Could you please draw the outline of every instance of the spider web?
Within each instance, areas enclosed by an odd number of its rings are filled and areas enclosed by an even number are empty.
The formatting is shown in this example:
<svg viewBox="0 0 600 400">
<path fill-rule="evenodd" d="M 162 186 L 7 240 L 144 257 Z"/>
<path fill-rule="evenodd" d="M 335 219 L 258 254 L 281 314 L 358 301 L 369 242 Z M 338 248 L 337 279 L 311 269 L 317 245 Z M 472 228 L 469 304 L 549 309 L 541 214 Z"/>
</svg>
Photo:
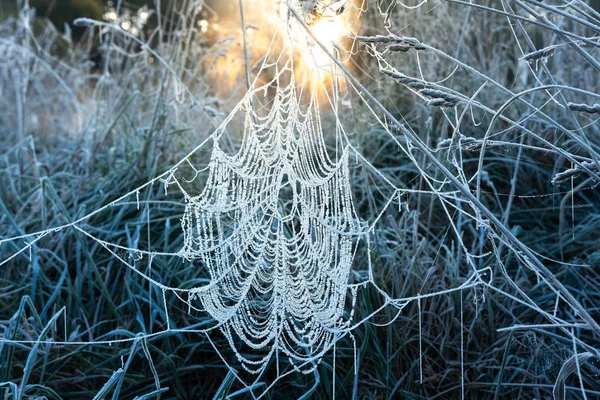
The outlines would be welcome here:
<svg viewBox="0 0 600 400">
<path fill-rule="evenodd" d="M 187 203 L 182 223 L 185 238 L 181 256 L 190 259 L 200 259 L 210 274 L 211 284 L 190 291 L 189 301 L 199 301 L 202 310 L 208 312 L 220 325 L 220 329 L 235 350 L 237 337 L 252 350 L 270 348 L 260 360 L 251 360 L 236 350 L 236 358 L 248 372 L 259 373 L 265 368 L 271 356 L 278 352 L 301 366 L 314 359 L 314 354 L 330 347 L 336 338 L 335 331 L 347 327 L 349 323 L 343 316 L 356 243 L 366 232 L 354 209 L 349 176 L 348 147 L 344 146 L 333 160 L 329 157 L 320 122 L 316 92 L 312 94 L 306 113 L 300 112 L 292 64 L 290 60 L 276 75 L 277 89 L 270 111 L 263 118 L 254 112 L 249 95 L 241 102 L 241 109 L 245 111 L 245 124 L 241 148 L 236 154 L 229 155 L 219 146 L 220 132 L 216 135 L 208 168 L 209 174 L 203 190 L 198 196 L 185 195 Z M 279 85 L 283 73 L 292 76 L 287 85 Z"/>
</svg>

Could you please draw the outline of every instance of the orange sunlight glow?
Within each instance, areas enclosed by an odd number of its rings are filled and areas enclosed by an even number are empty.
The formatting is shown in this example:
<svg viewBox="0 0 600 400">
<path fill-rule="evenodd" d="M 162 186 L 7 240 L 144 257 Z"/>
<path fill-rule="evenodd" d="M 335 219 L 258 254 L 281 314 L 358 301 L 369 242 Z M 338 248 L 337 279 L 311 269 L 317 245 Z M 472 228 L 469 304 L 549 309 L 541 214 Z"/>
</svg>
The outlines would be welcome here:
<svg viewBox="0 0 600 400">
<path fill-rule="evenodd" d="M 246 25 L 254 28 L 245 30 L 250 64 L 254 65 L 267 51 L 272 44 L 272 37 L 278 31 L 283 40 L 282 44 L 293 52 L 296 73 L 305 78 L 314 89 L 323 90 L 332 80 L 337 68 L 330 58 L 310 36 L 305 29 L 288 10 L 287 1 L 267 0 L 244 0 L 244 10 Z M 211 74 L 219 82 L 228 82 L 229 89 L 245 81 L 241 78 L 244 72 L 244 58 L 239 17 L 233 11 L 229 17 L 220 19 L 218 32 L 210 22 L 202 21 L 204 31 L 216 41 L 228 35 L 235 35 L 234 39 L 226 50 L 222 51 L 213 62 L 215 68 Z M 344 40 L 356 27 L 360 13 L 360 7 L 349 7 L 342 13 L 330 15 L 312 15 L 301 9 L 303 3 L 296 0 L 290 2 L 313 34 L 327 49 L 330 53 L 339 57 L 342 62 L 347 58 L 347 54 L 338 54 L 338 50 L 344 47 Z M 349 4 L 360 2 L 365 0 L 353 0 Z"/>
</svg>

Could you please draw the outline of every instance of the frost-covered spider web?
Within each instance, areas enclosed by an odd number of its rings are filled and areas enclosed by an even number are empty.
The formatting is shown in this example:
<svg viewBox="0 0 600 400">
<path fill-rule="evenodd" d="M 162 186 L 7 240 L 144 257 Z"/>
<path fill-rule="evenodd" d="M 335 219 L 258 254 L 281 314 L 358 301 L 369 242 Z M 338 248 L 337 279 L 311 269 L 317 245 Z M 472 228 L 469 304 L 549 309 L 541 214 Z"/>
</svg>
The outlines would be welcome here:
<svg viewBox="0 0 600 400">
<path fill-rule="evenodd" d="M 239 106 L 245 121 L 241 147 L 235 154 L 229 155 L 219 146 L 222 129 L 217 131 L 208 168 L 209 174 L 201 194 L 195 196 L 185 195 L 187 203 L 182 223 L 185 238 L 181 256 L 190 259 L 199 258 L 210 273 L 211 284 L 190 291 L 190 301 L 198 300 L 202 309 L 219 322 L 221 331 L 235 350 L 237 337 L 252 350 L 268 348 L 263 358 L 251 360 L 236 350 L 237 358 L 245 369 L 253 373 L 262 372 L 271 356 L 278 353 L 301 365 L 313 360 L 336 340 L 336 332 L 348 326 L 349 322 L 344 317 L 349 278 L 357 242 L 366 232 L 354 209 L 349 177 L 348 146 L 342 146 L 335 160 L 329 157 L 321 126 L 316 93 L 312 94 L 305 113 L 300 110 L 291 59 L 275 76 L 276 92 L 269 112 L 261 117 L 253 111 L 251 96 L 246 96 Z M 285 75 L 291 79 L 283 86 L 280 81 Z"/>
</svg>

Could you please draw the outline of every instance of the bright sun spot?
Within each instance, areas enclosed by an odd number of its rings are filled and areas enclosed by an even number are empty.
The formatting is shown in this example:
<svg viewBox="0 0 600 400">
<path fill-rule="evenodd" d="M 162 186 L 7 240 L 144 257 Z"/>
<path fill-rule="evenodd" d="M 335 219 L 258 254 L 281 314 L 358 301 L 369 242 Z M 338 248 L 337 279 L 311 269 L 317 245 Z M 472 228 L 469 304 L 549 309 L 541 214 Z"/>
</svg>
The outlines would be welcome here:
<svg viewBox="0 0 600 400">
<path fill-rule="evenodd" d="M 331 67 L 333 63 L 330 57 L 310 36 L 306 31 L 305 27 L 293 18 L 290 13 L 287 4 L 284 2 L 280 4 L 278 25 L 287 31 L 290 44 L 302 55 L 298 66 L 314 72 L 324 78 L 319 71 Z M 335 56 L 337 55 L 336 47 L 341 45 L 342 39 L 351 32 L 348 13 L 336 15 L 329 12 L 318 14 L 309 11 L 301 6 L 297 5 L 293 6 L 299 17 L 304 19 L 304 24 L 306 24 L 316 39 L 326 48 L 328 52 Z"/>
<path fill-rule="evenodd" d="M 251 63 L 257 62 L 256 55 L 267 52 L 270 46 L 284 46 L 287 52 L 293 53 L 295 72 L 318 88 L 324 88 L 337 72 L 333 62 L 327 52 L 338 58 L 342 62 L 348 61 L 348 53 L 345 39 L 355 31 L 360 23 L 360 15 L 352 6 L 342 10 L 325 7 L 336 2 L 332 0 L 310 1 L 306 0 L 279 0 L 275 1 L 253 0 L 245 0 L 249 6 L 244 9 L 247 27 L 245 40 L 252 51 L 248 52 Z M 245 58 L 242 46 L 231 46 L 216 59 L 213 73 L 220 76 L 219 81 L 225 80 L 229 83 L 228 87 L 238 84 L 244 73 L 244 63 L 239 61 Z M 209 39 L 215 41 L 224 35 L 239 35 L 244 32 L 239 26 L 240 22 L 237 16 L 218 20 L 207 17 L 197 21 L 197 29 Z M 314 4 L 326 4 L 316 11 L 306 8 L 307 3 Z M 321 45 L 328 51 L 324 52 L 307 31 L 307 27 Z M 279 43 L 271 40 L 277 31 Z"/>
<path fill-rule="evenodd" d="M 318 22 L 311 27 L 311 30 L 315 37 L 327 48 L 330 53 L 334 52 L 334 47 L 347 33 L 347 28 L 345 22 L 340 18 L 337 19 L 329 20 L 324 19 Z M 313 59 L 316 67 L 329 66 L 332 62 L 329 56 L 316 44 L 309 43 L 308 48 Z"/>
<path fill-rule="evenodd" d="M 347 28 L 345 22 L 340 18 L 330 20 L 326 19 L 322 19 L 311 27 L 311 30 L 316 37 L 320 40 L 326 44 L 329 42 L 338 42 L 341 38 L 347 34 Z"/>
</svg>

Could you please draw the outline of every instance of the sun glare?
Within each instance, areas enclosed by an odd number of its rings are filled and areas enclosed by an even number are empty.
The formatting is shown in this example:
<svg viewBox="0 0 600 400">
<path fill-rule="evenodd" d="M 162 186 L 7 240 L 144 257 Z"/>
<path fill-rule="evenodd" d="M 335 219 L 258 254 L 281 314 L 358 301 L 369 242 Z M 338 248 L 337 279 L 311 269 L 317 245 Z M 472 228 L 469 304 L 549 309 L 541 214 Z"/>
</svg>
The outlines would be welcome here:
<svg viewBox="0 0 600 400">
<path fill-rule="evenodd" d="M 311 30 L 318 39 L 323 42 L 336 42 L 343 38 L 347 33 L 347 27 L 345 21 L 341 18 L 327 20 L 329 19 L 323 19 L 318 22 L 311 27 Z"/>
<path fill-rule="evenodd" d="M 273 45 L 272 38 L 278 31 L 283 42 L 273 44 L 277 46 L 284 44 L 294 55 L 294 63 L 296 72 L 318 87 L 324 87 L 331 79 L 335 69 L 334 63 L 327 52 L 343 61 L 348 57 L 343 48 L 344 40 L 357 26 L 360 17 L 357 13 L 357 9 L 350 6 L 342 10 L 328 8 L 328 5 L 335 3 L 328 0 L 321 2 L 326 5 L 319 8 L 306 8 L 306 1 L 280 1 L 246 0 L 245 17 L 246 23 L 256 28 L 246 30 L 246 39 L 251 50 L 248 55 L 252 64 L 258 61 L 257 55 L 268 51 L 269 47 Z M 239 61 L 245 59 L 241 40 L 227 42 L 229 47 L 221 52 L 214 62 L 215 67 L 213 75 L 219 75 L 218 82 L 228 81 L 227 89 L 240 82 L 239 76 L 243 73 L 244 63 Z M 198 22 L 198 28 L 209 37 L 216 41 L 218 37 L 228 34 L 240 35 L 239 21 L 237 17 L 219 19 L 219 29 L 217 33 L 216 20 L 204 19 Z M 321 47 L 307 31 L 306 26 L 319 42 L 328 52 L 323 51 Z M 309 4 L 321 4 L 315 1 Z M 289 7 L 293 7 L 294 16 Z M 339 54 L 339 48 L 345 54 Z M 297 21 L 295 14 L 301 20 Z"/>
<path fill-rule="evenodd" d="M 327 49 L 331 53 L 334 51 L 335 47 L 347 33 L 347 27 L 345 21 L 340 18 L 329 20 L 322 19 L 311 27 L 311 31 L 314 35 Z M 311 56 L 317 68 L 331 65 L 332 61 L 328 55 L 315 43 L 313 43 L 309 40 L 307 46 Z"/>
<path fill-rule="evenodd" d="M 335 64 L 328 53 L 334 56 L 340 56 L 337 51 L 342 46 L 342 41 L 351 31 L 347 12 L 334 15 L 302 12 L 296 7 L 297 15 L 304 19 L 302 23 L 293 19 L 286 5 L 282 5 L 281 12 L 281 21 L 288 34 L 288 40 L 299 56 L 296 64 L 297 70 L 304 70 L 312 76 L 311 80 L 318 82 L 326 81 L 331 78 L 332 69 Z M 308 28 L 318 43 L 311 36 L 305 28 Z M 328 50 L 324 52 L 320 45 L 324 46 Z"/>
</svg>

